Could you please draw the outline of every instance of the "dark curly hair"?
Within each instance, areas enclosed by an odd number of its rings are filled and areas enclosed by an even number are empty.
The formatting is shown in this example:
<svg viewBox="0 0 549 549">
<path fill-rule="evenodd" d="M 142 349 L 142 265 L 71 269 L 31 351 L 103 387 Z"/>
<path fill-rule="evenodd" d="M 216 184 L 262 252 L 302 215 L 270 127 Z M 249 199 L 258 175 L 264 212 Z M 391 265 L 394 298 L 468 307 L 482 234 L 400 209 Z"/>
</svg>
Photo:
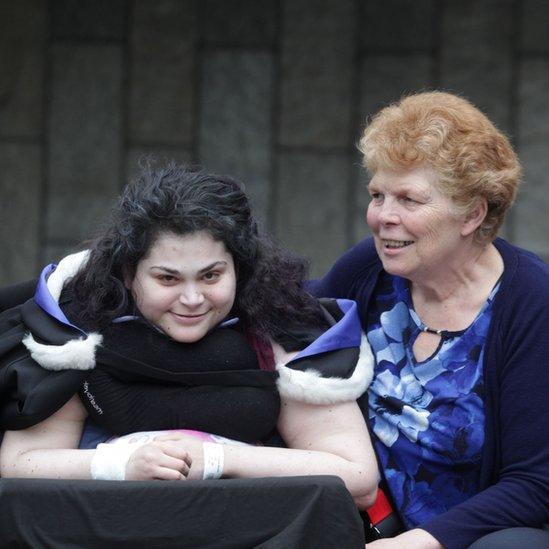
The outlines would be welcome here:
<svg viewBox="0 0 549 549">
<path fill-rule="evenodd" d="M 71 310 L 76 320 L 88 329 L 100 329 L 105 327 L 115 318 L 126 313 L 134 307 L 132 298 L 124 283 L 125 278 L 134 278 L 139 261 L 146 256 L 159 234 L 167 232 L 182 235 L 205 230 L 216 240 L 223 242 L 234 259 L 237 277 L 236 299 L 232 312 L 240 318 L 246 328 L 261 336 L 270 336 L 276 340 L 285 337 L 290 326 L 294 328 L 302 326 L 317 327 L 323 326 L 325 321 L 318 303 L 302 288 L 308 268 L 305 260 L 283 249 L 267 236 L 260 233 L 242 185 L 231 177 L 206 173 L 202 170 L 184 167 L 172 162 L 160 167 L 149 161 L 143 165 L 137 179 L 125 187 L 105 229 L 91 244 L 89 258 L 83 269 L 66 285 L 71 297 Z"/>
</svg>

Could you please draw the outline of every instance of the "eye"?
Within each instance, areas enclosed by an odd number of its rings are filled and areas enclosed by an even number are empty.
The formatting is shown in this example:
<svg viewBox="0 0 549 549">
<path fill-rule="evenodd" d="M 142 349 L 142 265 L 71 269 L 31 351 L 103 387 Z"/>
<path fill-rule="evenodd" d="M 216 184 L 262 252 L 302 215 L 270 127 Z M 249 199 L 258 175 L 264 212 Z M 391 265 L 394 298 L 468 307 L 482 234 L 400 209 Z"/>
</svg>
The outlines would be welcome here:
<svg viewBox="0 0 549 549">
<path fill-rule="evenodd" d="M 418 197 L 414 196 L 406 195 L 402 195 L 399 199 L 401 202 L 407 206 L 415 206 L 421 204 L 421 200 Z"/>
<path fill-rule="evenodd" d="M 370 196 L 373 202 L 380 202 L 383 198 L 383 196 L 381 192 L 371 190 L 370 192 Z"/>
<path fill-rule="evenodd" d="M 156 277 L 159 282 L 160 282 L 165 285 L 172 285 L 176 283 L 178 279 L 174 276 L 169 274 L 160 274 Z"/>
<path fill-rule="evenodd" d="M 213 282 L 219 279 L 220 275 L 220 273 L 215 271 L 208 271 L 203 275 L 203 279 L 207 282 Z"/>
</svg>

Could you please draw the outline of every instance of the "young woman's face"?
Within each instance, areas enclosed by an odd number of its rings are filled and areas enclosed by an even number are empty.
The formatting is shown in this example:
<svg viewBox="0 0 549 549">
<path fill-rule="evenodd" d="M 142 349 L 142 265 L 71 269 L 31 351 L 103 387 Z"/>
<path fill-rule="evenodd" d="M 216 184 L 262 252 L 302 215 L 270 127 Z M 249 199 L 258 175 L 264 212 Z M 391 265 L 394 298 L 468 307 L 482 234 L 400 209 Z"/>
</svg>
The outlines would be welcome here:
<svg viewBox="0 0 549 549">
<path fill-rule="evenodd" d="M 171 233 L 162 233 L 152 245 L 147 256 L 138 263 L 135 277 L 127 286 L 131 291 L 137 306 L 144 317 L 173 339 L 179 342 L 189 343 L 198 341 L 229 314 L 234 302 L 236 290 L 236 276 L 233 258 L 222 242 L 214 240 L 205 230 L 185 235 L 178 235 Z"/>
</svg>

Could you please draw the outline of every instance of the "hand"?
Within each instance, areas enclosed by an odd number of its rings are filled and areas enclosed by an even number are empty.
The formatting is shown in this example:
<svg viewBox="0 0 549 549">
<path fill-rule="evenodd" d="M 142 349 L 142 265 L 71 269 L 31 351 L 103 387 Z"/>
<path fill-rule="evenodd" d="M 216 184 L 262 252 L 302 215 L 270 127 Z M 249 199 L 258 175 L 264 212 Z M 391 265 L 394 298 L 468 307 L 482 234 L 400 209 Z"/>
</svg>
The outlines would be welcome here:
<svg viewBox="0 0 549 549">
<path fill-rule="evenodd" d="M 186 450 L 191 459 L 192 465 L 187 476 L 187 480 L 202 480 L 204 468 L 203 441 L 195 436 L 175 432 L 155 437 L 155 442 L 170 442 Z"/>
<path fill-rule="evenodd" d="M 155 479 L 166 480 L 185 480 L 189 473 L 192 462 L 191 457 L 182 445 L 167 441 L 154 441 L 141 446 L 131 454 L 126 467 L 126 480 L 151 480 Z"/>
<path fill-rule="evenodd" d="M 382 539 L 366 544 L 366 549 L 400 549 L 404 547 L 408 549 L 444 549 L 442 545 L 430 534 L 426 531 L 418 528 L 406 532 L 395 537 Z"/>
</svg>

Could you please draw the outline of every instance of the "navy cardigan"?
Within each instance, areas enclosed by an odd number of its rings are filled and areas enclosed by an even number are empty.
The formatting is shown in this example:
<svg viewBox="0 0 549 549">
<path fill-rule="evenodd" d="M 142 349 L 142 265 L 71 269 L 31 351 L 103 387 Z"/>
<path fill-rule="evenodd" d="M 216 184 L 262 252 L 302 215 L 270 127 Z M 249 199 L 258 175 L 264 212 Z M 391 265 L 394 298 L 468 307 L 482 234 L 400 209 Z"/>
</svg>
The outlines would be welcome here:
<svg viewBox="0 0 549 549">
<path fill-rule="evenodd" d="M 485 440 L 480 475 L 480 490 L 477 495 L 419 526 L 430 533 L 449 549 L 465 548 L 485 534 L 505 528 L 520 526 L 538 527 L 549 521 L 549 266 L 533 254 L 498 239 L 494 243 L 504 260 L 504 270 L 501 285 L 495 299 L 492 319 L 487 338 L 484 359 Z M 350 298 L 357 301 L 362 325 L 366 328 L 367 310 L 382 267 L 371 239 L 366 239 L 343 255 L 324 278 L 311 283 L 311 291 L 318 296 Z"/>
</svg>

